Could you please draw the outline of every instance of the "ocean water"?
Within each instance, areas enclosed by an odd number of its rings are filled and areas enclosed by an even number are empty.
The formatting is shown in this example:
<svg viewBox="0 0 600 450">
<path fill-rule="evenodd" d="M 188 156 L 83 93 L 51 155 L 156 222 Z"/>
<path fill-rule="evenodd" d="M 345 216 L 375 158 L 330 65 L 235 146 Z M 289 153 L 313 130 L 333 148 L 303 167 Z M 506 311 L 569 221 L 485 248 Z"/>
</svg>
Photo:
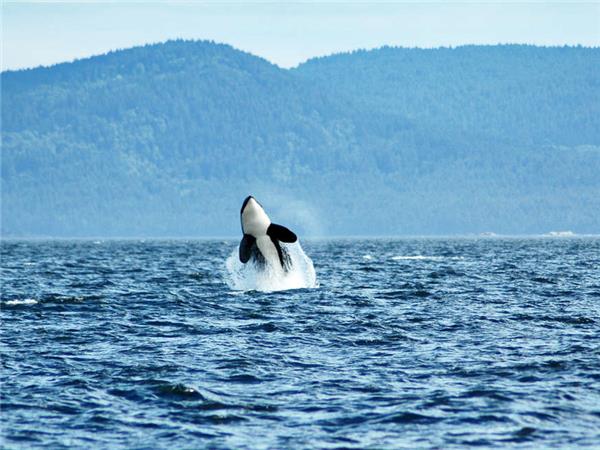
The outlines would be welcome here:
<svg viewBox="0 0 600 450">
<path fill-rule="evenodd" d="M 600 448 L 600 238 L 511 239 L 428 239 L 303 241 L 304 250 L 314 265 L 316 279 L 306 278 L 305 288 L 278 291 L 273 283 L 252 288 L 247 277 L 242 284 L 228 261 L 238 242 L 230 241 L 2 241 L 0 448 L 9 448 L 455 448 Z M 310 270 L 310 260 L 304 258 L 305 270 Z"/>
</svg>

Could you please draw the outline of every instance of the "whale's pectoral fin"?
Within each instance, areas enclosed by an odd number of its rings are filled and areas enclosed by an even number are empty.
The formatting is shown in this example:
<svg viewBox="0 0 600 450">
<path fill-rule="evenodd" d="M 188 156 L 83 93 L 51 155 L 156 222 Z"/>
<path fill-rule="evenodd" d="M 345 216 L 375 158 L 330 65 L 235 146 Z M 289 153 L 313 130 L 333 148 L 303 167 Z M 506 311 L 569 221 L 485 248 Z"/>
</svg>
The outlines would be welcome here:
<svg viewBox="0 0 600 450">
<path fill-rule="evenodd" d="M 289 243 L 293 243 L 297 241 L 297 235 L 284 226 L 273 223 L 271 223 L 267 229 L 267 233 L 272 239 L 276 239 L 282 242 Z"/>
<path fill-rule="evenodd" d="M 239 258 L 242 263 L 247 263 L 252 255 L 252 249 L 255 244 L 256 240 L 254 237 L 248 234 L 244 234 L 239 246 Z"/>
</svg>

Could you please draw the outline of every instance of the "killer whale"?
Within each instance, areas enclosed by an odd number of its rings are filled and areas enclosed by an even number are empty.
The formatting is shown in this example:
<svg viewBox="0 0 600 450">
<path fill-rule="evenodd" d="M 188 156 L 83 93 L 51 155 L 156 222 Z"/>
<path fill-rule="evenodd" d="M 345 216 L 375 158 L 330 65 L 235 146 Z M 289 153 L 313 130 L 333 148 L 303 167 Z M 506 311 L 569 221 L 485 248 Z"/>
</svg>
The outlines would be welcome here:
<svg viewBox="0 0 600 450">
<path fill-rule="evenodd" d="M 239 246 L 239 259 L 244 264 L 252 260 L 260 266 L 270 265 L 274 267 L 281 267 L 285 272 L 290 269 L 291 261 L 285 247 L 280 243 L 293 243 L 297 241 L 297 235 L 284 226 L 272 223 L 265 211 L 258 201 L 253 196 L 248 196 L 243 203 L 240 212 L 240 217 L 243 236 Z"/>
</svg>

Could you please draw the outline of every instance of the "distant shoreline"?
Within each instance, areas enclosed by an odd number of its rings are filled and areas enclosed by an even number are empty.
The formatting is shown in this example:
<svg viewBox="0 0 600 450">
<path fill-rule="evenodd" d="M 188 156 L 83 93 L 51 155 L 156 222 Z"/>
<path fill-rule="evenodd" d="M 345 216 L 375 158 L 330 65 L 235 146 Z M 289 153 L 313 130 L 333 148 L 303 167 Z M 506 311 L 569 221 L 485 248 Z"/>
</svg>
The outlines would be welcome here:
<svg viewBox="0 0 600 450">
<path fill-rule="evenodd" d="M 592 238 L 595 239 L 600 238 L 600 233 L 596 234 L 582 234 L 562 235 L 540 234 L 497 234 L 492 236 L 483 234 L 427 235 L 364 235 L 334 236 L 313 236 L 301 237 L 301 241 L 351 240 L 413 240 L 422 239 L 443 240 L 454 239 L 458 240 L 497 239 L 570 239 Z M 129 241 L 152 242 L 181 241 L 210 241 L 227 240 L 236 241 L 240 239 L 239 235 L 237 236 L 185 236 L 181 237 L 165 236 L 143 237 L 68 237 L 46 236 L 31 236 L 23 237 L 9 236 L 11 237 L 0 236 L 0 242 L 21 241 L 25 242 L 36 241 L 40 242 L 49 241 L 60 241 L 105 242 Z"/>
</svg>

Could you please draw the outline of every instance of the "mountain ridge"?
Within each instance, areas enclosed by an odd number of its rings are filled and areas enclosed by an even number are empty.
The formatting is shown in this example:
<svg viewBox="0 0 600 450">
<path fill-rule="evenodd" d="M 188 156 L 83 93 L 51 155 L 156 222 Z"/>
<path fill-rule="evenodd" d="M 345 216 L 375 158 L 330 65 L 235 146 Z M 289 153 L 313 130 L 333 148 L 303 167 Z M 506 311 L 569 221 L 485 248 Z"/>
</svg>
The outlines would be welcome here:
<svg viewBox="0 0 600 450">
<path fill-rule="evenodd" d="M 600 166 L 600 128 L 597 101 L 600 83 L 593 69 L 599 60 L 600 50 L 589 48 L 486 46 L 441 50 L 390 48 L 330 56 L 288 70 L 225 44 L 181 40 L 138 47 L 47 68 L 2 73 L 2 234 L 6 236 L 175 236 L 236 234 L 238 201 L 250 192 L 304 234 L 435 234 L 484 232 L 541 233 L 558 228 L 590 233 L 600 231 L 600 187 L 593 174 Z"/>
<path fill-rule="evenodd" d="M 520 47 L 544 49 L 580 49 L 595 50 L 600 49 L 600 46 L 574 45 L 569 44 L 561 45 L 542 45 L 514 42 L 508 42 L 492 44 L 479 44 L 471 43 L 449 46 L 422 47 L 416 46 L 390 45 L 384 44 L 380 46 L 371 48 L 358 48 L 351 50 L 335 52 L 324 55 L 313 56 L 291 67 L 283 67 L 262 56 L 243 49 L 239 49 L 228 43 L 207 39 L 198 39 L 176 38 L 119 48 L 112 49 L 102 53 L 94 54 L 75 58 L 71 60 L 61 61 L 45 65 L 1 70 L 0 74 L 26 72 L 47 69 L 52 69 L 58 66 L 74 64 L 115 54 L 134 50 L 142 48 L 149 48 L 156 47 L 175 42 L 179 42 L 195 44 L 208 44 L 218 46 L 228 47 L 238 52 L 243 53 L 262 60 L 284 71 L 292 71 L 310 62 L 341 56 L 372 52 L 383 50 L 450 50 L 474 47 L 482 48 L 491 47 Z"/>
</svg>

